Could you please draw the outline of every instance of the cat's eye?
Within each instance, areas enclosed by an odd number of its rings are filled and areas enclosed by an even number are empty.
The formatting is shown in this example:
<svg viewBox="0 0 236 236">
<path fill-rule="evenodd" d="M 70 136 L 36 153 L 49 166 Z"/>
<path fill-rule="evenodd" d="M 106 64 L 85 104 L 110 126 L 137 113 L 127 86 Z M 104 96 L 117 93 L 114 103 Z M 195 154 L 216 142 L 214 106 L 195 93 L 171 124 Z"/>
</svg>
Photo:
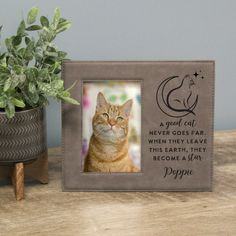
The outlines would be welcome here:
<svg viewBox="0 0 236 236">
<path fill-rule="evenodd" d="M 125 119 L 124 118 L 120 116 L 118 118 L 117 116 L 117 121 L 121 121 Z"/>
<path fill-rule="evenodd" d="M 108 113 L 104 113 L 102 114 L 104 118 L 108 119 L 109 117 Z"/>
</svg>

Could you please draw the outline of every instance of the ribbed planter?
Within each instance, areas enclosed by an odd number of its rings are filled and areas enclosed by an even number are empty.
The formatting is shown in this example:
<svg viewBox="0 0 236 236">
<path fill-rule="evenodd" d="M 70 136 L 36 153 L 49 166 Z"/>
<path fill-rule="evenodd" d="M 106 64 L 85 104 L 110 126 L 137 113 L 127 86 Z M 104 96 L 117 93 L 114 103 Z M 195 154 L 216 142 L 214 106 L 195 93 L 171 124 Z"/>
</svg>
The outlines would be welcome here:
<svg viewBox="0 0 236 236">
<path fill-rule="evenodd" d="M 38 107 L 33 109 L 17 112 L 12 119 L 8 119 L 5 113 L 0 112 L 0 165 L 10 163 L 25 162 L 33 160 L 39 157 L 47 151 L 46 136 L 46 124 L 45 109 L 42 107 Z"/>
</svg>

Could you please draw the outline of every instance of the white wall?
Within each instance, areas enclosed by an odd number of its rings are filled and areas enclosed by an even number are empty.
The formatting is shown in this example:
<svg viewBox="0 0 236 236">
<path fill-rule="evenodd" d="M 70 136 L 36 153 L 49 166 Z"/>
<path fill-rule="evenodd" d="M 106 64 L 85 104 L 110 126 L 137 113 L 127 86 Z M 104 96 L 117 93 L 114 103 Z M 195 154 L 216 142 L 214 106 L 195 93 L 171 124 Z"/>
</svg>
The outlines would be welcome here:
<svg viewBox="0 0 236 236">
<path fill-rule="evenodd" d="M 32 0 L 0 0 L 0 25 L 4 24 L 3 38 L 14 33 L 23 14 L 25 15 L 30 8 L 35 5 L 39 6 L 43 14 L 51 16 L 54 8 L 57 6 L 61 8 L 62 14 L 73 22 L 72 28 L 60 36 L 57 41 L 58 46 L 69 53 L 70 59 L 89 60 L 171 60 L 212 59 L 216 61 L 216 106 L 215 129 L 227 129 L 236 128 L 236 94 L 235 90 L 236 84 L 236 0 L 133 0 L 42 0 L 38 1 Z M 61 124 L 60 115 L 60 105 L 52 101 L 48 111 L 48 139 L 50 147 L 60 145 Z"/>
</svg>

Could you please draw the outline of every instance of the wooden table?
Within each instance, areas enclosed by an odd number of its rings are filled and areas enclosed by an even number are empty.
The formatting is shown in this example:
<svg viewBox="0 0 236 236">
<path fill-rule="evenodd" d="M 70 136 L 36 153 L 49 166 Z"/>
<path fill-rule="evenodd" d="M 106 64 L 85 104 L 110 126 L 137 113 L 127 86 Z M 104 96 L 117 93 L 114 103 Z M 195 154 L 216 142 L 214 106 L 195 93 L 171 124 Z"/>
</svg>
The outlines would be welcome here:
<svg viewBox="0 0 236 236">
<path fill-rule="evenodd" d="M 48 185 L 41 185 L 37 182 L 31 179 L 27 180 L 25 189 L 26 199 L 19 202 L 15 201 L 14 195 L 10 182 L 0 182 L 0 236 L 27 235 L 31 236 L 38 235 L 62 236 L 81 235 L 117 235 L 121 236 L 138 235 L 189 235 L 208 235 L 228 235 L 232 236 L 236 235 L 236 130 L 215 133 L 215 139 L 214 182 L 214 192 L 193 192 L 183 193 L 179 192 L 171 193 L 160 192 L 148 193 L 128 193 L 122 192 L 112 193 L 75 193 L 77 192 L 67 193 L 61 191 L 61 153 L 60 148 L 54 148 L 49 150 L 49 171 L 50 181 Z"/>
</svg>

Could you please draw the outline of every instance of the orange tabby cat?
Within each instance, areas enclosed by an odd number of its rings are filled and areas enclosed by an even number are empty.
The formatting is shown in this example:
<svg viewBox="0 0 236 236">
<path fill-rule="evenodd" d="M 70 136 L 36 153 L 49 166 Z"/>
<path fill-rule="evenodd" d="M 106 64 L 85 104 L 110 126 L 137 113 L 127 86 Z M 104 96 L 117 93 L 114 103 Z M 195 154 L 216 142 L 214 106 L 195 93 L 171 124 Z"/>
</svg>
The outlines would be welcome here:
<svg viewBox="0 0 236 236">
<path fill-rule="evenodd" d="M 121 106 L 109 104 L 106 100 L 103 94 L 100 92 L 97 97 L 97 102 L 96 111 L 92 121 L 93 129 L 93 133 L 90 140 L 88 153 L 85 162 L 85 172 L 139 172 L 139 168 L 135 167 L 128 155 L 128 127 L 129 117 L 132 106 L 132 100 L 129 100 Z"/>
</svg>

